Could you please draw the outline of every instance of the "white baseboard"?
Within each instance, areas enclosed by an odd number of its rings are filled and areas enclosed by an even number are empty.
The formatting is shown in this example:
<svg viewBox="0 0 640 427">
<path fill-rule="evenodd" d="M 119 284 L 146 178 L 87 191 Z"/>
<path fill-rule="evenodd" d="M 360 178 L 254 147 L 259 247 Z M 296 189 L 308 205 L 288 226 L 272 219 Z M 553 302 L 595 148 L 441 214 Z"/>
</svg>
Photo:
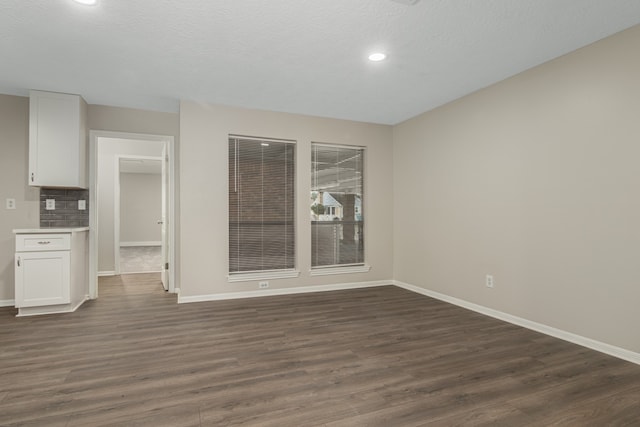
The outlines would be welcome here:
<svg viewBox="0 0 640 427">
<path fill-rule="evenodd" d="M 163 242 L 159 241 L 132 241 L 130 242 L 120 242 L 120 247 L 145 246 L 161 246 Z"/>
<path fill-rule="evenodd" d="M 121 271 L 120 274 L 139 274 L 156 273 L 160 273 L 163 271 L 161 270 L 155 270 L 151 271 L 143 271 L 125 272 Z"/>
<path fill-rule="evenodd" d="M 455 305 L 501 320 L 529 329 L 585 347 L 594 350 L 640 365 L 640 353 L 638 353 L 565 331 L 539 323 L 535 322 L 463 300 L 416 286 L 394 280 L 393 282 L 396 286 Z"/>
<path fill-rule="evenodd" d="M 186 303 L 248 298 L 295 294 L 353 289 L 392 285 L 393 280 L 386 280 L 384 281 L 377 281 L 335 284 L 308 286 L 291 288 L 269 289 L 252 291 L 223 293 L 215 294 L 191 296 L 186 296 L 178 295 L 178 303 Z"/>
<path fill-rule="evenodd" d="M 15 300 L 11 299 L 13 300 L 0 300 L 0 307 L 11 307 L 15 306 Z"/>
<path fill-rule="evenodd" d="M 16 317 L 26 317 L 51 314 L 70 313 L 75 312 L 84 302 L 90 300 L 87 294 L 85 298 L 75 303 L 75 305 L 67 304 L 47 306 L 31 307 L 24 307 L 20 308 Z"/>
<path fill-rule="evenodd" d="M 97 277 L 108 276 L 113 276 L 115 275 L 115 271 L 98 271 L 97 275 L 99 276 Z"/>
</svg>

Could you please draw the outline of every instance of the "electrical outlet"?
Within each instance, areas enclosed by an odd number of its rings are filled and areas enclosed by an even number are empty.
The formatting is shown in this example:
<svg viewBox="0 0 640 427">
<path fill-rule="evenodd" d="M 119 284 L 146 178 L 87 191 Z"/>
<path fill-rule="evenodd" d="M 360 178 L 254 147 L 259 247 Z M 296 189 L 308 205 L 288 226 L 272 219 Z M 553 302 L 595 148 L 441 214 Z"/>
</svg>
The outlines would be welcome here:
<svg viewBox="0 0 640 427">
<path fill-rule="evenodd" d="M 78 210 L 86 210 L 86 200 L 78 200 Z"/>
<path fill-rule="evenodd" d="M 491 288 L 495 287 L 494 286 L 494 279 L 492 275 L 486 275 L 486 287 Z"/>
<path fill-rule="evenodd" d="M 259 288 L 261 289 L 265 289 L 269 287 L 269 282 L 267 281 L 262 281 L 264 282 L 259 282 Z"/>
<path fill-rule="evenodd" d="M 16 203 L 15 199 L 11 198 L 7 198 L 6 201 L 6 209 L 11 210 L 15 210 L 16 208 Z"/>
<path fill-rule="evenodd" d="M 45 202 L 45 209 L 48 210 L 55 210 L 55 199 L 46 199 Z"/>
</svg>

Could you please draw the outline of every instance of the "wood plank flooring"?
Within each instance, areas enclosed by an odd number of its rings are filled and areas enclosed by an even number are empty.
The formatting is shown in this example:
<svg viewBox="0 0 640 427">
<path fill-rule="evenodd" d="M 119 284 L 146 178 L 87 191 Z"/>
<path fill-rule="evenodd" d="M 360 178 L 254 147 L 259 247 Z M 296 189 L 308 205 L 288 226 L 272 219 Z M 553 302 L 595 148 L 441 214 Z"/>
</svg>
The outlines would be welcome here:
<svg viewBox="0 0 640 427">
<path fill-rule="evenodd" d="M 157 274 L 141 274 L 100 279 L 100 299 L 87 302 L 76 313 L 15 319 L 15 308 L 0 308 L 0 425 L 5 426 L 332 426 L 428 426 L 477 425 L 508 426 L 640 426 L 640 366 L 624 361 L 391 286 L 366 289 L 178 305 L 175 296 L 163 292 Z"/>
</svg>

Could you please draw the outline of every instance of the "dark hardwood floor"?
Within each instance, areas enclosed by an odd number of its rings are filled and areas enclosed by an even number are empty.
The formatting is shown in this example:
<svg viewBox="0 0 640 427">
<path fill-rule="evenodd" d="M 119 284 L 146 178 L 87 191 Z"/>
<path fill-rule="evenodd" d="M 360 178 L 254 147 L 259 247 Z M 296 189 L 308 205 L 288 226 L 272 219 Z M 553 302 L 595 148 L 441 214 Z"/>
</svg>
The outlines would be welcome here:
<svg viewBox="0 0 640 427">
<path fill-rule="evenodd" d="M 448 426 L 452 425 L 535 426 L 640 426 L 640 366 L 627 362 L 391 286 L 366 289 L 176 305 L 176 297 L 161 290 L 157 273 L 100 279 L 100 299 L 85 303 L 76 313 L 15 319 L 15 309 L 0 308 L 0 426 L 216 426 L 239 425 L 262 426 Z"/>
</svg>

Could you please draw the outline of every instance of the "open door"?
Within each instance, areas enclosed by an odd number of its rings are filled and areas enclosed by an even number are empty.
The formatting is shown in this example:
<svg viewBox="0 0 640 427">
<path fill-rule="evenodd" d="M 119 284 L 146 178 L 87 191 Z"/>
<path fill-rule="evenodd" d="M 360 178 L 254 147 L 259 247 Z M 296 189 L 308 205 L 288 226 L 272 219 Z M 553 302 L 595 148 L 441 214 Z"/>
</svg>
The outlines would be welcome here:
<svg viewBox="0 0 640 427">
<path fill-rule="evenodd" d="M 169 200 L 168 193 L 169 186 L 168 179 L 168 155 L 167 144 L 165 144 L 163 148 L 162 159 L 162 206 L 160 223 L 161 225 L 161 252 L 162 258 L 161 279 L 164 290 L 169 290 L 169 242 L 167 230 L 168 225 L 168 221 L 173 219 L 168 217 L 169 208 L 168 207 Z"/>
</svg>

